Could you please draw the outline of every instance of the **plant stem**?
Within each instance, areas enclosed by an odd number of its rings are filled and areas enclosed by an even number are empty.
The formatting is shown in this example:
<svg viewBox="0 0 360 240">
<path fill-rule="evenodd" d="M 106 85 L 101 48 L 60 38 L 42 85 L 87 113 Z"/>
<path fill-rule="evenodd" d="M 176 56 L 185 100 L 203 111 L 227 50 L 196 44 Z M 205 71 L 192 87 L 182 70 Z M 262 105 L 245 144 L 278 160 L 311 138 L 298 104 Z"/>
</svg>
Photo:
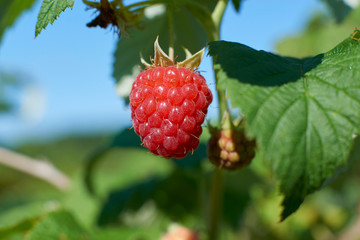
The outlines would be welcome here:
<svg viewBox="0 0 360 240">
<path fill-rule="evenodd" d="M 174 60 L 174 30 L 173 15 L 172 8 L 171 5 L 167 11 L 168 13 L 169 35 L 169 50 L 168 55 L 169 53 L 169 57 L 173 62 Z"/>
<path fill-rule="evenodd" d="M 214 9 L 211 15 L 213 23 L 215 27 L 212 36 L 213 39 L 210 39 L 210 41 L 216 41 L 220 40 L 220 28 L 222 20 L 226 7 L 228 3 L 228 0 L 219 0 Z"/>
<path fill-rule="evenodd" d="M 220 89 L 217 87 L 218 85 L 216 87 L 218 96 L 219 106 L 219 117 L 220 127 L 222 122 L 221 122 L 225 113 L 226 112 L 230 113 L 228 103 L 226 97 L 226 95 L 225 90 Z M 217 72 L 219 71 L 215 70 L 215 74 L 217 74 Z"/>
<path fill-rule="evenodd" d="M 208 231 L 208 236 L 209 240 L 214 240 L 218 239 L 219 231 L 219 223 L 221 222 L 223 194 L 223 173 L 221 169 L 216 168 L 213 173 L 211 184 L 210 203 L 210 207 Z M 210 41 L 216 41 L 220 40 L 220 28 L 223 17 L 226 7 L 228 3 L 228 0 L 219 0 L 216 5 L 211 15 L 213 23 L 215 27 L 210 37 Z M 214 70 L 215 74 L 216 88 L 218 97 L 219 105 L 219 121 L 221 121 L 223 115 L 228 109 L 227 101 L 225 95 L 225 91 L 218 88 L 218 70 Z M 213 66 L 216 60 L 213 57 Z"/>
<path fill-rule="evenodd" d="M 210 217 L 209 221 L 208 234 L 209 240 L 214 240 L 218 239 L 219 231 L 218 232 L 219 226 L 219 222 L 221 222 L 222 214 L 221 215 L 222 210 L 223 190 L 223 173 L 221 169 L 216 168 L 213 173 L 213 175 L 211 181 L 211 193 L 210 198 L 211 196 L 210 209 L 210 214 L 209 212 Z"/>
<path fill-rule="evenodd" d="M 215 29 L 213 32 L 211 41 L 216 41 L 220 40 L 220 33 L 221 21 L 222 21 L 225 10 L 228 3 L 228 0 L 219 0 L 213 11 L 211 15 L 213 23 L 215 27 Z M 224 116 L 225 111 L 228 111 L 228 105 L 227 103 L 225 91 L 218 88 L 218 70 L 214 70 L 215 72 L 216 88 L 218 96 L 219 106 L 219 121 L 221 121 L 223 114 Z M 213 65 L 215 61 L 215 59 L 214 58 L 213 61 Z"/>
<path fill-rule="evenodd" d="M 66 175 L 56 168 L 49 162 L 44 161 L 36 159 L 30 158 L 26 156 L 0 147 L 0 163 L 7 166 L 18 170 L 44 180 L 61 190 L 67 190 L 70 186 L 71 180 Z"/>
</svg>

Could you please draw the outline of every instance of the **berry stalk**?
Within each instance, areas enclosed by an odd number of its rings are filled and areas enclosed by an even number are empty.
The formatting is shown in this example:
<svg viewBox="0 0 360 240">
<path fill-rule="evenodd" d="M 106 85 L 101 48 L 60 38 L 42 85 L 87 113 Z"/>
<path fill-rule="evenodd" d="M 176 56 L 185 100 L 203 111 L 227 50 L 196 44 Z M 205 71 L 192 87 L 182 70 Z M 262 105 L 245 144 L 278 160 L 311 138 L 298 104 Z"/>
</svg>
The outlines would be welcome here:
<svg viewBox="0 0 360 240">
<path fill-rule="evenodd" d="M 228 2 L 228 0 L 219 0 L 213 11 L 211 16 L 212 18 L 213 23 L 215 27 L 214 31 L 213 32 L 211 41 L 216 41 L 220 40 L 220 30 L 221 24 L 225 10 L 227 6 Z"/>
<path fill-rule="evenodd" d="M 219 41 L 220 39 L 220 28 L 224 13 L 228 3 L 228 0 L 219 0 L 213 11 L 212 15 L 212 20 L 215 27 L 213 33 L 212 33 L 210 41 Z M 224 116 L 225 112 L 229 112 L 228 106 L 227 103 L 225 91 L 220 89 L 216 87 L 219 103 L 219 120 L 220 122 L 223 116 Z M 217 76 L 218 74 L 218 70 L 215 70 L 215 76 L 216 86 L 218 86 L 218 80 Z M 214 58 L 213 61 L 213 65 L 215 61 L 215 59 Z"/>
<path fill-rule="evenodd" d="M 218 239 L 219 231 L 219 223 L 221 222 L 222 216 L 221 211 L 222 213 L 223 195 L 223 174 L 222 169 L 216 168 L 215 167 L 211 181 L 210 205 L 209 221 L 208 232 L 208 239 L 210 240 L 214 240 Z"/>
<path fill-rule="evenodd" d="M 168 54 L 169 52 L 169 58 L 174 61 L 174 33 L 173 18 L 173 14 L 172 10 L 173 8 L 169 9 L 168 8 L 168 13 L 169 31 L 169 49 Z"/>
<path fill-rule="evenodd" d="M 223 189 L 223 173 L 221 169 L 216 168 L 213 174 L 211 184 L 210 203 L 209 216 L 210 216 L 208 228 L 208 236 L 209 240 L 214 240 L 218 239 L 219 231 L 219 224 L 222 217 L 222 211 Z M 212 32 L 210 41 L 216 41 L 220 40 L 220 28 L 224 13 L 228 3 L 228 0 L 219 0 L 212 13 L 212 20 L 215 27 L 213 32 Z M 219 121 L 221 121 L 223 115 L 228 111 L 228 107 L 227 102 L 225 95 L 225 91 L 220 89 L 216 87 L 218 97 L 219 107 Z M 218 86 L 218 70 L 215 70 L 215 76 L 216 86 Z M 213 64 L 214 66 L 215 59 L 213 59 Z"/>
</svg>

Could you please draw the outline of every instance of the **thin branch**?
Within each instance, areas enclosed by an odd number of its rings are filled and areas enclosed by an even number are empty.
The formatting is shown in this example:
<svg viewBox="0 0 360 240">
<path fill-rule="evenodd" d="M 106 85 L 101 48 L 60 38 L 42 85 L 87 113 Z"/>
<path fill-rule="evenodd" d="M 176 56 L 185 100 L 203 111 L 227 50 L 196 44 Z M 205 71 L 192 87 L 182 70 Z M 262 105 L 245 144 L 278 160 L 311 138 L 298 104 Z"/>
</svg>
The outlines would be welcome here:
<svg viewBox="0 0 360 240">
<path fill-rule="evenodd" d="M 210 219 L 208 225 L 208 236 L 209 240 L 215 240 L 219 239 L 220 225 L 223 207 L 223 185 L 224 177 L 221 169 L 216 168 L 213 174 L 211 184 L 210 202 L 209 217 Z M 218 0 L 218 1 L 211 15 L 212 21 L 215 27 L 211 36 L 210 37 L 210 41 L 216 41 L 220 40 L 220 30 L 222 19 L 228 3 L 228 0 Z M 215 70 L 215 79 L 216 83 L 219 102 L 220 106 L 219 113 L 219 122 L 222 118 L 228 108 L 227 102 L 225 96 L 225 91 L 218 88 L 218 77 L 217 70 Z M 215 59 L 213 59 L 213 66 L 215 62 Z"/>
<path fill-rule="evenodd" d="M 228 0 L 218 0 L 218 1 L 211 15 L 213 23 L 215 26 L 214 32 L 213 32 L 211 41 L 216 41 L 220 40 L 220 27 L 224 13 L 228 3 Z"/>
<path fill-rule="evenodd" d="M 18 170 L 33 176 L 44 180 L 61 190 L 65 190 L 69 188 L 70 184 L 70 179 L 63 173 L 54 167 L 50 162 L 34 159 L 18 153 L 5 149 L 0 147 L 0 163 L 7 166 Z"/>
<path fill-rule="evenodd" d="M 209 240 L 215 240 L 219 239 L 219 232 L 220 224 L 222 216 L 223 202 L 223 184 L 224 178 L 223 173 L 221 169 L 215 168 L 213 174 L 211 182 L 211 195 L 210 202 L 209 217 L 208 236 Z"/>
<path fill-rule="evenodd" d="M 173 14 L 172 9 L 169 9 L 167 10 L 168 14 L 169 32 L 169 51 L 168 53 L 171 60 L 174 61 L 174 29 Z"/>
</svg>

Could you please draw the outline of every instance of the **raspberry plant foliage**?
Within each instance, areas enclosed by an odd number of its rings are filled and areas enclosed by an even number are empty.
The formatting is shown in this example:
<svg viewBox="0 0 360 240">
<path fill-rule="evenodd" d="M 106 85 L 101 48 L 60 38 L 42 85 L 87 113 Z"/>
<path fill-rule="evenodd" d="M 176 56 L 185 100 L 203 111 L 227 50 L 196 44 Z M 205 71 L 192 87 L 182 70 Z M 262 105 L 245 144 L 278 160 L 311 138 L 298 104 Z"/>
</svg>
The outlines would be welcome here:
<svg viewBox="0 0 360 240">
<path fill-rule="evenodd" d="M 43 0 L 40 11 L 38 16 L 38 20 L 36 24 L 35 35 L 36 37 L 43 30 L 41 29 L 45 29 L 49 23 L 52 24 L 57 18 L 60 14 L 68 8 L 72 8 L 74 4 L 74 0 Z"/>
<path fill-rule="evenodd" d="M 115 53 L 114 70 L 113 74 L 123 98 L 127 99 L 131 85 L 138 73 L 139 55 L 150 57 L 152 50 L 153 40 L 157 34 L 161 36 L 161 45 L 168 46 L 175 51 L 180 60 L 185 56 L 180 47 L 185 47 L 194 53 L 209 43 L 209 53 L 214 59 L 220 120 L 229 110 L 228 101 L 235 108 L 239 108 L 244 118 L 244 132 L 240 133 L 255 139 L 260 154 L 258 160 L 265 159 L 265 163 L 270 166 L 279 181 L 279 189 L 284 196 L 282 218 L 286 218 L 298 208 L 307 195 L 324 186 L 334 178 L 347 164 L 350 153 L 360 129 L 360 91 L 359 87 L 360 71 L 360 62 L 359 31 L 357 30 L 348 38 L 331 50 L 323 54 L 302 59 L 284 57 L 263 51 L 258 51 L 241 44 L 220 41 L 220 24 L 229 0 L 149 0 L 126 5 L 121 0 L 107 1 L 109 0 L 91 1 L 82 1 L 99 14 L 87 26 L 116 27 L 120 35 Z M 222 196 L 227 194 L 226 183 L 223 179 L 223 171 L 212 168 L 215 174 L 211 182 L 210 202 L 195 201 L 187 195 L 202 195 L 199 178 L 207 180 L 208 174 L 198 158 L 202 157 L 198 149 L 192 159 L 188 155 L 186 160 L 199 161 L 190 174 L 180 167 L 179 161 L 175 162 L 173 172 L 160 178 L 155 177 L 128 188 L 123 188 L 116 194 L 110 194 L 101 211 L 98 222 L 101 226 L 119 221 L 119 216 L 128 210 L 138 210 L 150 200 L 167 215 L 173 211 L 172 219 L 195 212 L 200 209 L 200 205 L 209 206 L 209 239 L 217 239 L 217 229 L 221 218 Z M 43 0 L 36 25 L 35 36 L 65 10 L 73 6 L 75 0 Z M 85 181 L 89 184 L 95 164 L 110 148 L 129 146 L 139 147 L 138 141 L 120 135 L 108 145 L 103 146 L 87 164 Z M 0 3 L 8 19 L 0 24 L 0 36 L 21 12 L 34 4 L 34 0 L 13 0 Z M 230 204 L 223 204 L 234 217 L 234 225 L 238 226 L 241 205 L 237 204 L 247 197 L 237 199 L 225 197 L 224 202 L 230 199 Z M 231 182 L 231 189 L 227 196 L 231 196 L 236 191 L 250 183 L 238 179 Z M 46 231 L 56 231 L 45 228 L 40 224 L 29 236 L 43 236 Z M 226 143 L 234 144 L 233 138 L 225 133 L 226 129 L 221 125 L 220 136 L 225 136 Z M 62 217 L 50 221 L 56 228 L 62 225 Z M 241 0 L 232 0 L 235 9 L 239 12 Z M 223 155 L 222 160 L 239 159 Z M 247 165 L 253 157 L 252 151 L 246 161 Z M 226 154 L 235 153 L 230 146 Z M 178 182 L 179 189 L 172 186 L 173 182 Z M 166 153 L 165 157 L 181 157 Z M 168 201 L 164 201 L 164 191 L 167 195 Z M 135 130 L 141 135 L 140 128 Z M 205 152 L 203 145 L 200 152 Z"/>
<path fill-rule="evenodd" d="M 115 54 L 114 71 L 115 80 L 119 83 L 120 95 L 127 99 L 130 88 L 128 82 L 138 74 L 137 69 L 140 59 L 134 52 L 149 56 L 152 50 L 152 40 L 157 35 L 164 36 L 162 45 L 173 45 L 175 52 L 180 53 L 179 49 L 184 46 L 193 52 L 204 46 L 208 40 L 210 53 L 216 61 L 215 67 L 220 113 L 220 118 L 227 109 L 226 101 L 230 100 L 232 107 L 240 108 L 247 122 L 245 132 L 256 139 L 259 149 L 267 163 L 271 166 L 280 181 L 280 191 L 285 194 L 283 218 L 287 217 L 298 208 L 306 195 L 320 188 L 340 167 L 345 165 L 347 157 L 352 147 L 353 138 L 357 133 L 358 120 L 356 82 L 358 75 L 357 53 L 359 41 L 349 38 L 328 53 L 310 58 L 299 59 L 279 56 L 262 51 L 256 51 L 244 45 L 220 41 L 220 25 L 228 0 L 196 1 L 182 0 L 176 1 L 158 0 L 156 1 L 146 1 L 127 6 L 121 4 L 117 6 L 115 1 L 111 2 L 114 7 L 124 8 L 128 11 L 145 11 L 141 23 L 138 18 L 132 28 L 126 31 L 133 38 L 127 39 L 122 36 L 119 40 Z M 56 11 L 50 11 L 43 16 L 46 20 L 44 27 L 61 12 L 73 4 L 70 0 L 67 5 L 57 5 Z M 146 10 L 153 7 L 162 7 L 161 11 L 154 15 L 146 14 Z M 238 12 L 240 9 L 240 0 L 231 1 Z M 84 1 L 88 6 L 100 10 L 90 1 Z M 44 1 L 42 8 L 45 8 L 48 1 Z M 39 16 L 40 23 L 43 18 Z M 340 82 L 334 81 L 340 78 Z"/>
<path fill-rule="evenodd" d="M 0 2 L 0 44 L 4 33 L 6 29 L 12 26 L 20 15 L 25 11 L 33 6 L 36 1 L 36 0 L 16 0 L 12 1 L 4 1 Z"/>
<path fill-rule="evenodd" d="M 241 108 L 247 119 L 248 133 L 256 139 L 263 156 L 266 161 L 271 167 L 280 181 L 280 190 L 285 196 L 283 203 L 282 219 L 286 218 L 298 208 L 306 196 L 321 187 L 334 177 L 335 173 L 347 164 L 347 159 L 352 149 L 355 136 L 360 132 L 360 42 L 349 37 L 328 52 L 313 57 L 301 59 L 282 57 L 262 51 L 255 50 L 241 44 L 222 41 L 210 43 L 210 54 L 216 57 L 216 68 L 218 69 L 219 87 L 227 90 L 232 106 Z"/>
</svg>

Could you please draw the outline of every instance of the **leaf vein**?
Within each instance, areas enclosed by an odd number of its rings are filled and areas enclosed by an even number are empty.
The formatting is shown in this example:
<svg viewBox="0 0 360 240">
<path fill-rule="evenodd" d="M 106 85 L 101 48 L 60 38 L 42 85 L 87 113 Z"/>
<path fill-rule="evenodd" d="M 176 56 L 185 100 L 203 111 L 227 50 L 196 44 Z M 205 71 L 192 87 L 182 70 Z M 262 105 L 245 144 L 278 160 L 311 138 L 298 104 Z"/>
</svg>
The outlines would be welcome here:
<svg viewBox="0 0 360 240">
<path fill-rule="evenodd" d="M 321 157 L 319 158 L 322 160 L 321 169 L 320 167 L 321 175 L 322 177 L 324 172 L 325 172 L 325 168 L 324 170 L 326 163 L 325 165 L 324 152 L 324 145 L 320 134 L 318 130 L 314 125 L 313 128 L 313 129 L 316 136 L 318 137 L 320 146 L 321 153 Z"/>
<path fill-rule="evenodd" d="M 326 109 L 327 111 L 332 112 L 342 117 L 348 121 L 352 126 L 356 126 L 359 125 L 359 124 L 355 122 L 346 115 L 338 111 L 331 109 Z"/>
<path fill-rule="evenodd" d="M 339 135 L 337 129 L 336 129 L 334 124 L 330 117 L 327 113 L 325 108 L 316 100 L 318 99 L 312 98 L 314 102 L 319 108 L 322 112 L 330 125 L 331 129 L 332 128 L 335 138 L 335 139 L 337 143 L 339 148 L 341 148 L 342 148 L 340 143 L 339 140 Z M 344 151 L 341 149 L 340 152 Z"/>
<path fill-rule="evenodd" d="M 270 135 L 267 147 L 267 152 L 268 150 L 268 149 L 272 144 L 273 138 L 279 126 L 281 121 L 280 121 L 291 108 L 291 107 L 295 105 L 295 104 L 299 99 L 303 97 L 303 95 L 301 95 L 293 100 L 289 105 L 285 107 L 283 111 L 279 116 L 273 129 Z"/>
<path fill-rule="evenodd" d="M 256 110 L 255 113 L 254 118 L 253 116 L 253 121 L 256 121 L 256 117 L 257 118 L 260 111 L 260 110 L 271 97 L 279 90 L 280 90 L 279 86 L 278 88 L 275 88 L 272 92 L 271 91 L 268 95 L 259 106 Z"/>
<path fill-rule="evenodd" d="M 323 79 L 322 79 L 319 77 L 315 75 L 310 75 L 313 77 L 314 77 L 320 82 L 337 90 L 344 93 L 347 96 L 354 101 L 360 104 L 360 100 L 353 97 L 354 96 L 349 95 L 349 94 L 345 89 L 337 87 L 336 85 L 333 85 Z"/>
</svg>

